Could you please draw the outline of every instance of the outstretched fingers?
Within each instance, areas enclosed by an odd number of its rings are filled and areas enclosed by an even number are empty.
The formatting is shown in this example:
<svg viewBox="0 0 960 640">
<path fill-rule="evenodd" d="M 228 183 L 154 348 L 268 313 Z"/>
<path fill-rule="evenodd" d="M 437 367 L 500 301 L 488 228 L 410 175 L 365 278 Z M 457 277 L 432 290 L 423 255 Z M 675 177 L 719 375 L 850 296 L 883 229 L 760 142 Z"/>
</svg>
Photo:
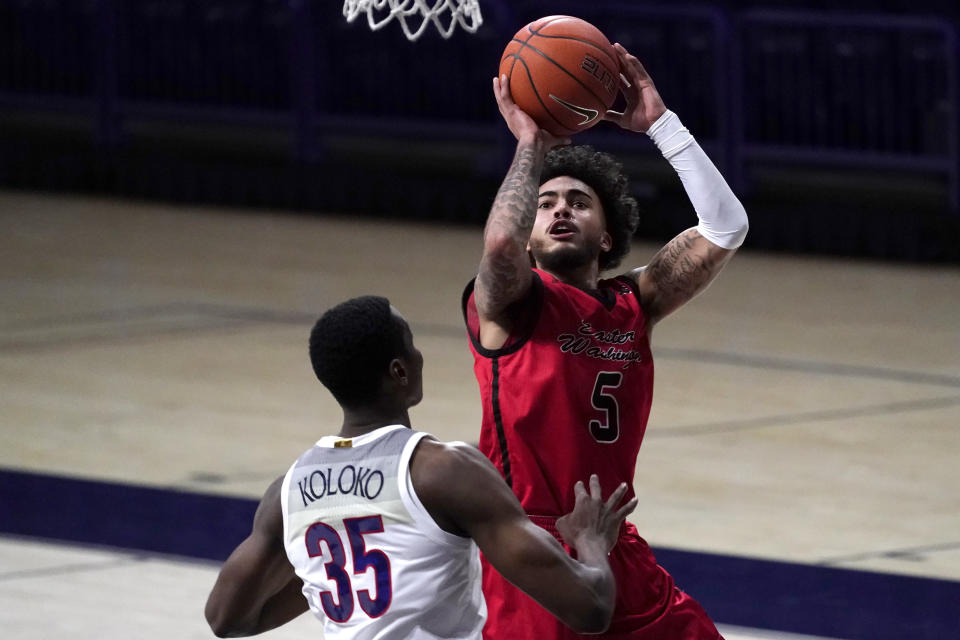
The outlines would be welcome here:
<svg viewBox="0 0 960 640">
<path fill-rule="evenodd" d="M 503 113 L 507 105 L 513 102 L 506 84 L 506 76 L 493 77 L 493 88 L 495 99 L 502 114 Z"/>
<path fill-rule="evenodd" d="M 626 493 L 628 488 L 627 483 L 623 482 L 618 487 L 609 497 L 604 506 L 606 513 L 610 514 L 611 522 L 616 524 L 617 529 L 622 524 L 626 517 L 636 508 L 638 501 L 636 497 L 633 498 L 618 509 L 617 506 L 621 501 Z"/>
<path fill-rule="evenodd" d="M 641 86 L 651 81 L 650 77 L 646 70 L 638 58 L 630 53 L 619 43 L 614 43 L 614 47 L 619 57 L 624 76 L 627 82 L 633 86 Z"/>
<path fill-rule="evenodd" d="M 590 487 L 590 496 L 598 501 L 602 501 L 602 491 L 599 479 L 597 474 L 591 474 L 589 479 Z"/>
<path fill-rule="evenodd" d="M 501 74 L 498 79 L 498 83 L 500 88 L 501 100 L 506 104 L 512 106 L 514 104 L 510 88 L 510 83 L 506 74 Z"/>
<path fill-rule="evenodd" d="M 616 43 L 614 47 L 621 66 L 621 91 L 627 104 L 623 112 L 609 111 L 604 118 L 613 122 L 626 129 L 637 132 L 645 132 L 667 110 L 650 76 L 638 58 L 630 53 L 620 44 Z"/>
<path fill-rule="evenodd" d="M 603 114 L 602 118 L 623 127 L 629 124 L 629 115 L 640 101 L 640 89 L 636 70 L 633 63 L 639 64 L 639 60 L 629 54 L 621 44 L 615 42 L 614 47 L 618 57 L 621 69 L 619 76 L 620 84 L 620 91 L 624 98 L 627 108 L 623 111 L 608 110 Z"/>
<path fill-rule="evenodd" d="M 576 511 L 582 508 L 585 502 L 590 499 L 590 495 L 588 493 L 583 481 L 578 480 L 574 486 L 574 493 L 575 501 L 574 510 Z"/>
<path fill-rule="evenodd" d="M 584 498 L 588 497 L 583 481 L 579 480 L 574 484 L 574 491 L 576 500 L 581 500 Z"/>
<path fill-rule="evenodd" d="M 613 511 L 626 493 L 627 489 L 627 484 L 623 481 L 612 494 L 608 498 L 605 504 L 605 508 L 609 511 Z"/>
<path fill-rule="evenodd" d="M 547 150 L 559 145 L 571 144 L 569 137 L 559 137 L 545 130 L 541 129 L 531 116 L 515 103 L 511 95 L 508 77 L 504 74 L 493 78 L 493 85 L 494 95 L 500 112 L 509 129 L 518 140 L 529 135 L 539 135 Z"/>
<path fill-rule="evenodd" d="M 614 515 L 618 523 L 622 523 L 629 514 L 633 512 L 638 504 L 638 498 L 635 496 L 616 511 Z"/>
</svg>

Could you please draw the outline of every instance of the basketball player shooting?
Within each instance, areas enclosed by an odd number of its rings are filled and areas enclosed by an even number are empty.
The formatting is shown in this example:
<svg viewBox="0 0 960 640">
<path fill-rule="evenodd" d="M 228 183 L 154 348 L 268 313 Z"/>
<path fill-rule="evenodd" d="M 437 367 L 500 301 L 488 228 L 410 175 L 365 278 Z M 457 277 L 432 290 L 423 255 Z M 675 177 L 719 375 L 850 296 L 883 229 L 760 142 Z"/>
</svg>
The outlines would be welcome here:
<svg viewBox="0 0 960 640">
<path fill-rule="evenodd" d="M 518 141 L 513 162 L 495 198 L 484 230 L 484 246 L 478 274 L 464 291 L 463 308 L 483 404 L 483 420 L 479 444 L 512 489 L 533 521 L 556 536 L 559 517 L 574 504 L 573 480 L 595 472 L 604 490 L 631 482 L 650 409 L 654 378 L 649 336 L 653 327 L 708 286 L 743 242 L 748 226 L 746 212 L 724 179 L 676 115 L 666 108 L 653 82 L 639 60 L 616 43 L 625 111 L 607 111 L 603 118 L 629 131 L 647 133 L 677 173 L 700 221 L 667 243 L 647 265 L 604 280 L 600 272 L 615 268 L 625 256 L 638 221 L 637 202 L 630 196 L 620 163 L 611 156 L 584 146 L 564 146 L 568 141 L 547 132 L 514 103 L 504 75 L 493 80 L 494 94 L 503 118 Z M 677 588 L 632 524 L 626 523 L 609 558 L 618 586 L 613 622 L 603 637 L 654 640 L 710 640 L 722 637 L 699 603 Z M 484 590 L 490 615 L 484 638 L 551 639 L 575 636 L 485 563 Z"/>
<path fill-rule="evenodd" d="M 492 465 L 474 447 L 459 443 L 442 443 L 412 428 L 407 410 L 422 399 L 422 355 L 414 345 L 410 327 L 385 298 L 366 296 L 345 302 L 324 313 L 311 331 L 310 356 L 315 373 L 341 405 L 344 419 L 338 434 L 322 438 L 267 489 L 254 517 L 252 532 L 227 559 L 209 596 L 204 613 L 214 633 L 220 637 L 253 635 L 280 626 L 310 609 L 323 621 L 325 639 L 479 639 L 486 618 L 477 546 L 494 567 L 574 630 L 593 633 L 607 628 L 614 606 L 615 582 L 606 557 L 636 499 L 619 506 L 628 488 L 624 483 L 602 501 L 597 476 L 570 486 L 575 496 L 571 512 L 557 522 L 564 539 L 576 549 L 576 561 L 551 536 L 531 523 Z"/>
</svg>

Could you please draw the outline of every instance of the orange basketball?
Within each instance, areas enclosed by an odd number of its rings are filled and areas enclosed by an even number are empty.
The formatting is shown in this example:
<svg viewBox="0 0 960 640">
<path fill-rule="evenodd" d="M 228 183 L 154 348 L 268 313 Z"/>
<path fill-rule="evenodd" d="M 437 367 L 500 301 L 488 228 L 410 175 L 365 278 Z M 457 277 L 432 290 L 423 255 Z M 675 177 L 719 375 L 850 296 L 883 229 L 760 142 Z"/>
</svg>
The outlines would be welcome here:
<svg viewBox="0 0 960 640">
<path fill-rule="evenodd" d="M 523 27 L 506 46 L 500 64 L 500 75 L 506 75 L 514 102 L 535 120 L 540 127 L 556 135 L 569 135 L 588 129 L 600 121 L 604 113 L 613 103 L 618 93 L 620 68 L 615 50 L 601 31 L 586 21 L 574 17 L 558 15 L 543 17 Z"/>
</svg>

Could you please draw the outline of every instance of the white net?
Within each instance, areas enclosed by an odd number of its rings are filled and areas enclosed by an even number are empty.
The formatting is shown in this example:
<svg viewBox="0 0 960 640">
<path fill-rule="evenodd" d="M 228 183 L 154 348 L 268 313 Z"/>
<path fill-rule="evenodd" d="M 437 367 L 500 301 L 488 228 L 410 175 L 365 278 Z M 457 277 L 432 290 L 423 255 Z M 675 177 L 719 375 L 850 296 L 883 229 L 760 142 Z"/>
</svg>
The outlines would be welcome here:
<svg viewBox="0 0 960 640">
<path fill-rule="evenodd" d="M 370 29 L 376 31 L 397 17 L 406 36 L 411 41 L 417 40 L 432 23 L 444 39 L 449 38 L 458 26 L 469 33 L 474 33 L 483 24 L 478 0 L 344 0 L 343 14 L 348 23 L 352 23 L 360 14 L 366 12 Z"/>
</svg>

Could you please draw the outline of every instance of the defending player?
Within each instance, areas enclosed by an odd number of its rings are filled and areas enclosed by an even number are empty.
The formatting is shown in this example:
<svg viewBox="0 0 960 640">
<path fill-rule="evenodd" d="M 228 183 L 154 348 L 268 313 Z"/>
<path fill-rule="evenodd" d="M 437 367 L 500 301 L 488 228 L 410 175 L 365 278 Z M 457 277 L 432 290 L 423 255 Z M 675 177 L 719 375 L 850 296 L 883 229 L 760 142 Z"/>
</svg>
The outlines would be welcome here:
<svg viewBox="0 0 960 640">
<path fill-rule="evenodd" d="M 628 248 L 639 215 L 618 161 L 589 147 L 564 147 L 513 103 L 506 84 L 495 78 L 494 91 L 502 116 L 518 140 L 514 160 L 492 206 L 485 229 L 484 249 L 477 278 L 466 287 L 463 302 L 484 410 L 479 446 L 497 467 L 534 521 L 556 535 L 557 518 L 573 504 L 572 479 L 596 472 L 604 489 L 632 482 L 652 399 L 653 371 L 649 339 L 652 326 L 706 288 L 744 240 L 748 225 L 745 211 L 710 160 L 672 112 L 668 111 L 642 64 L 617 43 L 627 107 L 624 113 L 607 112 L 605 118 L 628 130 L 647 133 L 678 173 L 699 218 L 699 225 L 681 233 L 658 252 L 649 264 L 612 279 L 600 279 L 600 272 L 617 266 Z M 618 587 L 615 616 L 605 637 L 674 640 L 712 639 L 721 637 L 701 606 L 677 588 L 632 525 L 627 524 L 610 556 Z M 490 613 L 485 638 L 538 639 L 567 637 L 573 635 L 484 564 L 484 591 Z"/>
<path fill-rule="evenodd" d="M 591 477 L 589 491 L 577 483 L 574 509 L 557 523 L 560 533 L 577 551 L 579 561 L 572 560 L 552 537 L 531 523 L 492 465 L 475 448 L 459 443 L 442 443 L 410 428 L 408 409 L 422 398 L 422 358 L 406 322 L 384 298 L 366 296 L 337 305 L 318 320 L 310 337 L 310 356 L 316 374 L 341 405 L 344 416 L 339 435 L 323 437 L 267 489 L 255 516 L 251 535 L 241 543 L 224 564 L 206 605 L 206 618 L 218 637 L 252 635 L 280 626 L 310 608 L 325 624 L 325 638 L 479 639 L 487 615 L 481 590 L 478 544 L 494 568 L 573 628 L 586 633 L 605 630 L 614 606 L 615 584 L 606 557 L 636 499 L 617 509 L 628 487 L 620 485 L 604 504 L 596 477 Z"/>
</svg>

